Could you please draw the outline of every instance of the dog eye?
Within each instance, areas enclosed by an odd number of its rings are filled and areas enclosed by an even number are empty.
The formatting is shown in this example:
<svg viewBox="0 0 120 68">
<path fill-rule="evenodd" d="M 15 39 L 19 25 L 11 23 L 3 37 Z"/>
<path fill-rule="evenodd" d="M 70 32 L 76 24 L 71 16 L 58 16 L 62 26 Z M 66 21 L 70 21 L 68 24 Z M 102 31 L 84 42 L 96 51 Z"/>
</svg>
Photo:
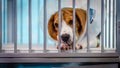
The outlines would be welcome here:
<svg viewBox="0 0 120 68">
<path fill-rule="evenodd" d="M 58 27 L 58 23 L 55 23 L 55 26 Z"/>
<path fill-rule="evenodd" d="M 70 20 L 69 23 L 71 26 L 73 24 L 73 20 Z"/>
</svg>

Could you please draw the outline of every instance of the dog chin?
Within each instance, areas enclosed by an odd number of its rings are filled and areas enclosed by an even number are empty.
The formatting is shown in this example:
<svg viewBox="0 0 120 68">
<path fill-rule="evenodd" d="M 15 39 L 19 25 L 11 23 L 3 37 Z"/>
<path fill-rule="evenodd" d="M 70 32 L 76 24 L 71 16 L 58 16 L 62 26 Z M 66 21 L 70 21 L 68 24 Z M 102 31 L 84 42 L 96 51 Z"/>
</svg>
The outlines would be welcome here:
<svg viewBox="0 0 120 68">
<path fill-rule="evenodd" d="M 73 42 L 72 41 L 64 42 L 62 41 L 60 46 L 61 48 L 61 50 L 67 50 L 72 49 L 73 46 Z"/>
</svg>

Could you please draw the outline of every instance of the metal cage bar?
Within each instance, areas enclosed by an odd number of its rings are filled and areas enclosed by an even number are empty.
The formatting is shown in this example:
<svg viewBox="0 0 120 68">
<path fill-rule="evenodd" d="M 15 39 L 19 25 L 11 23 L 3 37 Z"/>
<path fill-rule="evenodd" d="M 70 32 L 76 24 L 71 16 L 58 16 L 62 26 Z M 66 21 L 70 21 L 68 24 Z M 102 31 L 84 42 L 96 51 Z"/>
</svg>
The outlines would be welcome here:
<svg viewBox="0 0 120 68">
<path fill-rule="evenodd" d="M 107 12 L 106 14 L 107 4 L 107 0 L 104 0 L 104 5 L 105 3 L 104 7 L 104 11 L 105 15 L 104 16 L 104 47 L 106 48 L 107 47 L 105 41 L 106 43 L 106 25 L 107 19 L 106 21 L 106 16 Z"/>
<path fill-rule="evenodd" d="M 110 18 L 111 20 L 111 6 L 110 8 L 111 4 L 111 0 L 109 0 L 108 4 L 109 2 L 109 11 L 108 9 L 109 13 L 109 18 L 108 16 L 109 22 L 108 21 L 109 26 L 109 30 L 108 28 L 109 32 L 108 34 L 109 34 L 108 38 L 109 37 L 108 41 L 109 45 L 108 45 L 110 49 L 111 42 L 110 44 L 111 40 L 111 38 L 110 34 L 111 36 L 110 32 L 111 26 L 110 28 L 111 23 L 110 25 L 111 21 Z"/>
<path fill-rule="evenodd" d="M 4 14 L 4 19 L 3 17 L 4 25 L 3 23 L 4 27 L 3 25 L 4 28 L 2 29 L 6 29 L 5 26 L 6 28 L 5 22 L 6 24 L 5 20 L 5 16 L 6 18 L 5 13 L 5 11 Z M 6 42 L 5 35 L 6 34 L 4 30 L 4 32 L 3 35 L 4 33 L 3 39 L 3 43 L 5 43 Z M 5 4 L 6 0 L 4 0 L 2 3 L 4 2 L 3 8 L 4 7 L 4 12 L 5 10 L 6 6 L 6 2 Z"/>
<path fill-rule="evenodd" d="M 111 38 L 111 43 L 110 48 L 113 48 L 114 45 L 113 42 L 114 37 L 113 39 L 114 35 L 113 37 L 114 32 L 113 27 L 114 29 L 113 22 L 114 24 L 113 12 L 113 5 L 114 1 L 113 3 L 114 0 L 111 0 L 111 16 L 110 21 L 111 19 L 111 26 L 110 24 L 111 30 L 110 28 L 111 32 L 111 36 L 110 34 Z"/>
<path fill-rule="evenodd" d="M 13 30 L 12 31 L 13 24 L 13 14 L 12 10 L 13 12 L 12 0 L 7 0 L 7 43 L 12 43 L 13 41 L 13 36 L 12 38 L 13 34 L 12 36 Z"/>
<path fill-rule="evenodd" d="M 44 0 L 44 52 L 46 52 L 46 40 L 47 42 L 46 38 L 47 34 L 46 36 L 46 23 L 47 23 L 46 19 L 47 15 L 46 16 L 47 11 L 46 13 L 47 9 L 46 4 L 46 0 Z"/>
<path fill-rule="evenodd" d="M 113 22 L 113 28 L 114 32 L 113 34 L 114 38 L 113 36 L 114 39 L 113 42 L 114 40 L 113 45 L 114 45 L 113 48 L 116 48 L 116 0 L 113 0 L 113 8 L 114 12 L 113 10 L 113 15 L 114 21 L 113 19 L 114 24 Z"/>
<path fill-rule="evenodd" d="M 104 23 L 105 25 L 104 20 L 104 0 L 101 0 L 101 25 L 102 23 L 101 30 L 101 52 L 104 52 Z"/>
<path fill-rule="evenodd" d="M 14 51 L 16 54 L 17 50 L 17 8 L 16 10 L 17 5 L 16 0 L 13 0 L 14 5 L 13 3 L 14 9 L 13 13 L 14 12 L 13 16 L 14 14 L 14 30 L 13 28 L 14 34 Z"/>
<path fill-rule="evenodd" d="M 110 47 L 109 46 L 108 39 L 108 30 L 109 32 L 108 27 L 108 20 L 109 22 L 108 18 L 107 14 L 108 16 L 108 8 L 109 4 L 108 6 L 108 0 L 106 0 L 106 6 L 107 4 L 106 9 L 106 48 Z"/>
<path fill-rule="evenodd" d="M 23 15 L 23 3 L 22 5 L 23 1 L 24 0 L 21 0 L 21 7 L 20 5 L 21 9 L 21 12 L 20 10 L 21 14 L 21 25 L 20 29 L 21 27 L 20 31 L 21 35 L 20 33 L 21 40 L 20 38 L 20 43 L 24 42 L 23 41 L 23 30 L 22 32 L 23 28 L 23 17 L 22 19 Z"/>
<path fill-rule="evenodd" d="M 0 0 L 0 53 L 2 50 L 2 0 Z"/>
<path fill-rule="evenodd" d="M 29 8 L 28 6 L 29 10 L 28 13 L 29 11 L 29 31 L 28 29 L 29 33 L 28 37 L 29 35 L 28 39 L 29 37 L 29 52 L 33 51 L 32 50 L 32 24 L 31 19 L 32 21 L 31 16 L 32 18 L 31 11 L 32 13 L 31 8 L 32 10 L 31 4 L 31 0 L 29 0 Z"/>
<path fill-rule="evenodd" d="M 6 34 L 7 30 L 7 24 L 6 26 L 7 22 L 7 14 L 8 13 L 4 12 L 4 30 L 5 28 L 4 35 L 5 33 L 4 40 L 6 44 L 7 40 L 7 32 Z M 7 11 L 7 9 L 6 10 L 5 8 L 7 8 L 7 4 L 7 0 L 4 0 L 4 5 L 4 11 Z"/>
<path fill-rule="evenodd" d="M 106 29 L 106 35 L 107 37 L 106 38 L 107 48 L 111 47 L 108 45 L 110 45 L 109 41 L 110 43 L 109 39 L 110 41 L 110 36 L 109 35 L 110 31 L 109 28 L 110 30 L 109 25 L 110 20 L 108 19 L 110 18 L 109 15 L 111 14 L 108 13 L 109 11 L 109 0 L 107 0 L 107 7 L 106 11 L 107 9 L 107 15 L 106 20 L 107 18 Z"/>
<path fill-rule="evenodd" d="M 72 0 L 73 4 L 73 52 L 75 52 L 75 48 L 76 44 L 75 45 L 76 41 L 76 37 L 75 26 L 75 1 L 77 0 Z"/>
<path fill-rule="evenodd" d="M 105 41 L 105 15 L 104 16 L 104 28 L 103 32 L 104 30 L 103 35 L 104 35 L 103 40 L 104 38 L 103 44 L 105 49 L 105 44 L 106 46 Z M 105 3 L 106 0 L 104 0 L 104 14 L 107 14 L 106 13 L 106 3 L 105 5 L 106 1 Z"/>
<path fill-rule="evenodd" d="M 5 33 L 5 44 L 7 41 L 7 9 L 6 9 L 5 8 L 7 8 L 7 4 L 7 0 L 3 0 L 5 1 L 4 5 L 5 3 L 4 7 L 5 6 L 4 11 L 6 10 L 5 14 L 5 18 L 4 16 L 5 20 L 4 18 L 5 23 L 4 21 L 5 25 L 4 23 Z"/>
<path fill-rule="evenodd" d="M 91 51 L 90 50 L 90 46 L 89 39 L 89 29 L 90 17 L 90 9 L 89 11 L 90 7 L 90 0 L 87 0 L 87 52 Z"/>
<path fill-rule="evenodd" d="M 12 1 L 7 1 L 10 2 L 11 7 L 11 11 L 12 15 L 11 13 L 12 17 L 10 25 L 11 23 L 11 26 L 10 27 L 12 32 L 11 33 L 11 39 L 10 37 L 11 41 L 12 42 L 8 42 L 13 44 L 13 48 L 15 49 L 14 40 L 14 0 L 10 0 Z M 9 26 L 9 25 L 8 24 L 8 26 Z M 14 51 L 15 50 L 13 50 L 13 51 Z"/>
<path fill-rule="evenodd" d="M 105 36 L 104 34 L 105 38 L 105 42 L 104 40 L 105 44 L 105 48 L 107 48 L 107 30 L 106 32 L 107 28 L 107 0 L 105 0 L 105 16 L 104 14 L 105 18 L 105 22 L 104 29 L 105 27 L 104 32 L 105 30 Z"/>
<path fill-rule="evenodd" d="M 58 39 L 59 39 L 58 42 L 58 52 L 61 52 L 60 45 L 61 44 L 60 37 L 61 25 L 61 0 L 58 0 L 58 15 L 59 13 L 58 17 L 59 15 L 58 20 L 59 26 Z"/>
<path fill-rule="evenodd" d="M 113 36 L 112 34 L 113 38 L 113 44 L 112 45 L 114 49 L 115 47 L 114 42 L 115 44 L 114 39 L 115 41 L 114 36 L 115 38 L 114 34 L 115 36 L 114 30 L 115 32 L 114 26 L 115 20 L 114 16 L 115 17 L 114 13 L 115 13 L 113 10 L 113 22 L 112 20 L 113 24 L 113 27 L 112 25 L 113 29 Z M 115 5 L 115 0 L 113 0 L 113 7 L 112 5 L 114 11 L 115 7 L 114 9 Z"/>
<path fill-rule="evenodd" d="M 39 45 L 40 39 L 40 27 L 39 29 L 40 21 L 39 23 L 40 16 L 39 18 L 40 14 L 40 6 L 39 8 L 40 4 L 40 0 L 38 0 L 38 18 L 37 23 L 38 21 L 38 27 L 37 25 L 38 29 L 38 40 L 37 41 Z"/>
<path fill-rule="evenodd" d="M 120 9 L 119 4 L 120 6 L 120 0 L 116 0 L 116 8 L 117 20 L 117 28 L 116 26 L 117 30 L 117 36 L 116 43 L 117 41 L 116 50 L 119 54 L 120 52 Z"/>
<path fill-rule="evenodd" d="M 111 46 L 111 0 L 109 0 L 108 4 L 109 2 L 109 11 L 108 9 L 109 13 L 109 18 L 108 16 L 109 22 L 109 41 L 108 39 L 109 43 L 108 41 L 109 45 L 109 49 Z"/>
</svg>

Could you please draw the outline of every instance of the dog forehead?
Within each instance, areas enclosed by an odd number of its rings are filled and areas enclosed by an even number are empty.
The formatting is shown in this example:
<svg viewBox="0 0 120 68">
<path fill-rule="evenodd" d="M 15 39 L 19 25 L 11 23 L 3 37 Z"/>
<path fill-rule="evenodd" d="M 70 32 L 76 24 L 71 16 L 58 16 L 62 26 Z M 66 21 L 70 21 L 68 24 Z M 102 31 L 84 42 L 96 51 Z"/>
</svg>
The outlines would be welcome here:
<svg viewBox="0 0 120 68">
<path fill-rule="evenodd" d="M 62 27 L 64 31 L 66 28 L 73 28 L 69 25 L 68 24 L 65 20 L 64 20 L 62 20 Z M 66 30 L 69 31 L 69 29 Z"/>
<path fill-rule="evenodd" d="M 67 13 L 68 12 L 62 11 L 61 12 L 61 23 L 64 23 L 62 22 L 64 19 L 65 23 L 68 23 L 71 19 L 72 21 L 73 16 L 72 18 L 72 15 Z M 57 11 L 54 15 L 54 23 L 58 23 L 59 17 L 59 13 Z"/>
<path fill-rule="evenodd" d="M 74 18 L 73 17 L 72 15 L 65 12 L 63 14 L 63 18 L 61 19 L 65 19 L 63 20 L 67 23 Z"/>
</svg>

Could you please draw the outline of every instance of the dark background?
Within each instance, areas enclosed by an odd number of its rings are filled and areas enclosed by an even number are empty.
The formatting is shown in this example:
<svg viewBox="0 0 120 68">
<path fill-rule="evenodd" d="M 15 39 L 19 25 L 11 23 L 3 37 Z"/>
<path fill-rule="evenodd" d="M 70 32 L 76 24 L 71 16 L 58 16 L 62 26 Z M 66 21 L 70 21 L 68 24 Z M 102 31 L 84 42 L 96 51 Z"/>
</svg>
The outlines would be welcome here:
<svg viewBox="0 0 120 68">
<path fill-rule="evenodd" d="M 120 68 L 120 62 L 118 63 L 105 63 L 93 62 L 95 63 L 92 62 L 90 63 L 2 63 L 0 64 L 0 68 L 52 68 L 56 67 L 59 68 L 57 67 L 71 66 L 86 66 L 99 65 L 113 64 L 118 64 L 118 68 Z"/>
</svg>

